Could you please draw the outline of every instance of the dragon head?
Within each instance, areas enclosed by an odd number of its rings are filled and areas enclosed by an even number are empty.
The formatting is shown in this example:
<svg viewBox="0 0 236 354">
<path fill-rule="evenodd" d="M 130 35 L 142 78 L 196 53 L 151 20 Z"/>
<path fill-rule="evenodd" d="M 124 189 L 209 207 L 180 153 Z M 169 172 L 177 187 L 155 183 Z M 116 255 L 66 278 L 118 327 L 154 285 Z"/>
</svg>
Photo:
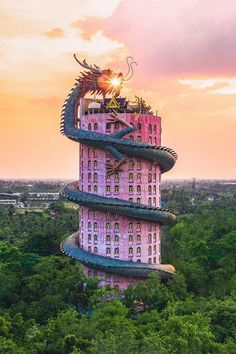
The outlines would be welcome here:
<svg viewBox="0 0 236 354">
<path fill-rule="evenodd" d="M 75 54 L 74 55 L 75 60 L 83 67 L 89 71 L 82 73 L 79 79 L 79 83 L 84 86 L 85 90 L 100 94 L 101 93 L 105 95 L 107 94 L 111 94 L 115 96 L 119 96 L 124 81 L 129 81 L 133 74 L 132 64 L 138 64 L 133 61 L 129 64 L 129 58 L 133 59 L 132 57 L 128 57 L 126 60 L 129 68 L 127 73 L 124 77 L 122 73 L 116 73 L 110 69 L 101 70 L 97 65 L 91 65 L 87 64 L 86 60 L 80 61 L 77 58 Z M 129 78 L 126 77 L 130 76 Z M 130 74 L 131 71 L 131 75 Z"/>
</svg>

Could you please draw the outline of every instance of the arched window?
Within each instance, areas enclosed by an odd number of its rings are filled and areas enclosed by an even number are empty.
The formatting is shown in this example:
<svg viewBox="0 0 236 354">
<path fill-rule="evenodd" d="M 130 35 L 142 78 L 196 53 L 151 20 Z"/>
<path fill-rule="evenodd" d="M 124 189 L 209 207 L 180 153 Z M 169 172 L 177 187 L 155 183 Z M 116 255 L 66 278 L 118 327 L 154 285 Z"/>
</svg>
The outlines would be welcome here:
<svg viewBox="0 0 236 354">
<path fill-rule="evenodd" d="M 88 246 L 88 252 L 91 252 L 91 246 Z"/>
<path fill-rule="evenodd" d="M 137 180 L 140 181 L 141 181 L 141 173 L 137 173 Z"/>
<path fill-rule="evenodd" d="M 114 252 L 115 255 L 119 255 L 119 248 L 117 247 L 115 247 Z"/>
<path fill-rule="evenodd" d="M 140 195 L 141 191 L 141 186 L 139 184 L 137 187 L 137 193 L 139 193 Z"/>
<path fill-rule="evenodd" d="M 141 161 L 139 159 L 137 162 L 137 169 L 141 169 Z"/>
<path fill-rule="evenodd" d="M 88 192 L 91 192 L 91 185 L 88 185 Z"/>
<path fill-rule="evenodd" d="M 97 232 L 98 230 L 98 226 L 97 222 L 94 222 L 94 232 Z"/>
<path fill-rule="evenodd" d="M 137 141 L 140 141 L 141 143 L 142 139 L 140 135 L 139 134 L 137 137 Z"/>
<path fill-rule="evenodd" d="M 151 198 L 148 198 L 148 205 L 151 206 L 152 205 Z"/>
<path fill-rule="evenodd" d="M 91 148 L 88 148 L 88 157 L 91 157 Z"/>
<path fill-rule="evenodd" d="M 130 182 L 133 181 L 133 173 L 129 173 L 129 180 Z"/>
<path fill-rule="evenodd" d="M 148 173 L 148 181 L 149 183 L 152 182 L 152 174 L 150 173 Z"/>
<path fill-rule="evenodd" d="M 115 223 L 114 228 L 116 231 L 119 230 L 119 223 Z"/>
<path fill-rule="evenodd" d="M 94 234 L 94 243 L 97 243 L 98 239 L 98 235 L 96 234 Z"/>
<path fill-rule="evenodd" d="M 156 133 L 157 129 L 157 127 L 158 126 L 154 125 L 154 133 Z"/>
<path fill-rule="evenodd" d="M 137 132 L 141 132 L 141 124 L 139 122 L 137 125 Z"/>
<path fill-rule="evenodd" d="M 148 243 L 152 243 L 152 235 L 150 233 L 148 236 Z"/>
<path fill-rule="evenodd" d="M 94 253 L 97 253 L 98 251 L 98 249 L 95 245 L 94 249 Z"/>
<path fill-rule="evenodd" d="M 152 126 L 153 125 L 149 124 L 148 129 L 148 133 L 151 134 L 152 132 Z"/>
<path fill-rule="evenodd" d="M 148 139 L 148 143 L 151 144 L 152 144 L 152 137 L 149 137 Z"/>
<path fill-rule="evenodd" d="M 140 204 L 141 204 L 141 198 L 137 198 L 137 203 Z"/>
<path fill-rule="evenodd" d="M 111 240 L 110 235 L 106 235 L 106 242 L 109 243 L 110 243 Z"/>
<path fill-rule="evenodd" d="M 98 186 L 96 185 L 94 185 L 94 192 L 97 193 L 98 191 Z"/>
<path fill-rule="evenodd" d="M 129 140 L 134 140 L 134 139 L 133 135 L 129 135 Z"/>
<path fill-rule="evenodd" d="M 92 226 L 91 222 L 88 222 L 88 230 L 91 231 L 91 226 Z"/>
<path fill-rule="evenodd" d="M 91 162 L 92 161 L 88 160 L 88 169 L 91 169 Z"/>
<path fill-rule="evenodd" d="M 141 260 L 139 259 L 137 259 L 137 263 L 141 263 Z"/>
<path fill-rule="evenodd" d="M 119 241 L 119 236 L 117 235 L 115 235 L 114 240 L 117 244 Z"/>
<path fill-rule="evenodd" d="M 129 242 L 133 242 L 133 236 L 131 235 L 129 235 Z"/>
<path fill-rule="evenodd" d="M 81 180 L 83 183 L 83 178 L 84 174 L 82 172 L 81 174 Z"/>
<path fill-rule="evenodd" d="M 134 162 L 135 161 L 131 160 L 129 162 L 129 169 L 133 169 L 134 167 Z"/>
<path fill-rule="evenodd" d="M 117 183 L 119 180 L 119 174 L 117 173 L 115 173 L 114 178 L 114 179 Z"/>
<path fill-rule="evenodd" d="M 97 130 L 98 128 L 98 123 L 94 123 L 94 130 Z"/>
<path fill-rule="evenodd" d="M 153 181 L 155 184 L 156 180 L 156 173 L 154 173 L 153 176 Z"/>
<path fill-rule="evenodd" d="M 91 127 L 91 123 L 89 123 L 88 126 L 88 130 L 91 131 L 92 125 Z"/>
<path fill-rule="evenodd" d="M 151 195 L 152 193 L 152 186 L 150 184 L 148 187 L 148 194 Z"/>
<path fill-rule="evenodd" d="M 137 226 L 137 231 L 140 231 L 141 229 L 141 225 L 138 221 Z"/>
<path fill-rule="evenodd" d="M 153 258 L 153 263 L 156 264 L 156 257 Z"/>
<path fill-rule="evenodd" d="M 82 160 L 81 163 L 81 167 L 83 170 L 83 165 L 84 165 Z"/>
<path fill-rule="evenodd" d="M 97 158 L 98 157 L 98 153 L 97 149 L 94 149 L 94 158 Z"/>
<path fill-rule="evenodd" d="M 88 234 L 88 241 L 90 244 L 91 240 L 91 234 Z"/>
<path fill-rule="evenodd" d="M 111 129 L 111 123 L 106 123 L 106 131 L 110 131 Z"/>
<path fill-rule="evenodd" d="M 156 206 L 156 197 L 154 197 L 153 200 L 153 205 Z"/>
<path fill-rule="evenodd" d="M 119 186 L 117 184 L 114 188 L 115 193 L 119 193 Z"/>
<path fill-rule="evenodd" d="M 156 245 L 154 245 L 153 248 L 153 253 L 156 254 Z"/>
<path fill-rule="evenodd" d="M 88 182 L 91 182 L 91 173 L 89 171 L 88 176 Z"/>
<path fill-rule="evenodd" d="M 97 182 L 98 178 L 98 177 L 97 173 L 94 173 L 94 182 Z"/>
<path fill-rule="evenodd" d="M 156 242 L 156 233 L 154 233 L 153 236 L 153 242 Z"/>
<path fill-rule="evenodd" d="M 110 254 L 111 252 L 111 250 L 108 246 L 106 249 L 106 254 Z"/>
<path fill-rule="evenodd" d="M 151 258 L 148 259 L 148 260 L 149 265 L 150 264 L 152 263 Z"/>
<path fill-rule="evenodd" d="M 132 231 L 133 229 L 133 223 L 129 223 L 129 228 L 128 226 L 129 231 Z"/>
<path fill-rule="evenodd" d="M 111 228 L 111 227 L 110 223 L 106 223 L 106 230 L 110 230 Z"/>
<path fill-rule="evenodd" d="M 109 159 L 110 155 L 109 150 L 108 152 L 107 150 L 105 155 L 107 159 L 108 157 Z"/>
<path fill-rule="evenodd" d="M 157 144 L 157 140 L 155 136 L 154 138 L 154 144 L 156 147 Z"/>
<path fill-rule="evenodd" d="M 156 185 L 154 185 L 153 188 L 153 194 L 156 194 Z"/>
<path fill-rule="evenodd" d="M 137 247 L 137 254 L 140 255 L 141 253 L 141 247 Z"/>
<path fill-rule="evenodd" d="M 131 246 L 128 250 L 129 255 L 132 255 L 133 253 L 133 248 Z"/>
<path fill-rule="evenodd" d="M 136 238 L 136 242 L 139 243 L 141 243 L 141 235 L 139 233 Z"/>
<path fill-rule="evenodd" d="M 107 185 L 106 188 L 106 192 L 108 193 L 112 192 L 111 191 L 110 185 Z"/>
<path fill-rule="evenodd" d="M 110 182 L 110 177 L 112 176 L 108 175 L 106 177 L 106 181 L 109 182 Z"/>
<path fill-rule="evenodd" d="M 129 187 L 129 193 L 133 193 L 133 186 L 131 184 Z"/>
<path fill-rule="evenodd" d="M 148 248 L 148 255 L 152 255 L 152 247 L 150 245 Z"/>
<path fill-rule="evenodd" d="M 81 150 L 81 156 L 83 159 L 83 147 Z"/>
<path fill-rule="evenodd" d="M 97 169 L 98 165 L 97 160 L 94 160 L 94 169 Z"/>
<path fill-rule="evenodd" d="M 129 198 L 129 202 L 133 203 L 131 202 L 133 202 L 133 198 L 131 198 L 133 197 Z"/>
</svg>

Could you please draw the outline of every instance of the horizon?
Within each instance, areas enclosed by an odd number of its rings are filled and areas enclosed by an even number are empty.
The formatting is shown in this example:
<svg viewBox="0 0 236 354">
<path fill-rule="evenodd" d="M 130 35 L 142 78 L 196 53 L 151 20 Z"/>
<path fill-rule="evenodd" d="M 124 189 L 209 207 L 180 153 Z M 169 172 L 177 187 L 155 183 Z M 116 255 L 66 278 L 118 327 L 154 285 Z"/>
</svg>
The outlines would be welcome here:
<svg viewBox="0 0 236 354">
<path fill-rule="evenodd" d="M 166 175 L 162 180 L 185 179 L 201 179 L 230 180 L 236 177 L 236 167 L 234 163 L 236 120 L 236 64 L 235 59 L 236 41 L 236 2 L 229 0 L 227 8 L 223 1 L 206 0 L 203 4 L 193 0 L 182 2 L 150 0 L 147 7 L 145 0 L 115 0 L 87 1 L 79 0 L 61 1 L 59 7 L 55 0 L 46 1 L 44 6 L 24 0 L 20 3 L 15 0 L 9 2 L 3 0 L 0 6 L 2 31 L 0 39 L 1 70 L 1 124 L 0 139 L 2 146 L 0 153 L 1 164 L 0 179 L 78 179 L 79 160 L 78 155 L 78 145 L 61 136 L 59 129 L 61 107 L 74 82 L 74 78 L 78 76 L 80 68 L 73 58 L 73 53 L 77 53 L 79 59 L 86 59 L 89 64 L 95 63 L 103 68 L 109 68 L 126 73 L 125 58 L 130 55 L 138 62 L 133 79 L 121 90 L 121 96 L 133 99 L 134 95 L 142 96 L 162 118 L 162 144 L 173 148 L 179 155 L 175 168 Z M 128 18 L 127 13 L 132 13 L 132 22 Z"/>
</svg>

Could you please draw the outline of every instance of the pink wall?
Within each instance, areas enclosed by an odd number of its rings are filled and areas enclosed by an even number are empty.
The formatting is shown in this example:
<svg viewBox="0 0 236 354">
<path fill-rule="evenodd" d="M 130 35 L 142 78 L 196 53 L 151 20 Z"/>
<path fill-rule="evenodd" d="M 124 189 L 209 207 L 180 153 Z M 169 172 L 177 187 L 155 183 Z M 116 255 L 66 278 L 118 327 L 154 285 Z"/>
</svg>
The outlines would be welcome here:
<svg viewBox="0 0 236 354">
<path fill-rule="evenodd" d="M 104 256 L 125 260 L 140 261 L 146 263 L 160 263 L 160 240 L 159 235 L 160 229 L 158 224 L 123 216 L 107 214 L 89 209 L 85 207 L 80 207 L 80 245 L 87 251 Z M 106 174 L 106 162 L 115 163 L 115 158 L 105 151 L 80 144 L 80 179 L 79 184 L 81 190 L 98 195 L 117 198 L 154 206 L 159 206 L 160 200 L 160 171 L 159 166 L 156 166 L 143 159 L 128 157 L 127 162 L 121 167 L 121 171 L 109 177 Z M 125 137 L 129 139 L 133 138 L 137 140 L 154 145 L 160 145 L 161 131 L 161 119 L 152 115 L 146 114 L 138 114 L 122 113 L 122 118 L 136 127 L 141 123 L 141 129 Z M 83 129 L 109 134 L 124 129 L 126 126 L 117 123 L 107 127 L 107 119 L 110 114 L 89 114 L 81 117 L 79 126 Z M 118 284 L 120 288 L 124 288 L 129 284 L 133 284 L 136 280 L 125 277 L 115 277 L 112 275 L 95 272 L 102 279 L 101 285 L 109 284 L 114 285 Z M 87 273 L 94 275 L 94 270 L 85 269 Z"/>
</svg>

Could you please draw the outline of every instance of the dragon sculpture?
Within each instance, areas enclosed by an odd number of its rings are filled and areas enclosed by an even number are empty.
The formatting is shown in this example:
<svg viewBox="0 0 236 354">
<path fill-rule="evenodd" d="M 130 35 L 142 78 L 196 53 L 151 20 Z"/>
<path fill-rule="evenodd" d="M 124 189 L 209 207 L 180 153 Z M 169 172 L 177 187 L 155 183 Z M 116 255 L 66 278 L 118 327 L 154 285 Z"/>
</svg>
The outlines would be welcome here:
<svg viewBox="0 0 236 354">
<path fill-rule="evenodd" d="M 95 148 L 107 150 L 118 161 L 113 164 L 109 163 L 106 167 L 108 176 L 114 173 L 126 162 L 128 156 L 137 157 L 149 160 L 160 167 L 162 173 L 166 172 L 173 167 L 177 159 L 177 155 L 172 149 L 162 146 L 155 146 L 137 141 L 122 138 L 127 134 L 135 131 L 135 127 L 127 122 L 115 112 L 111 112 L 109 117 L 108 122 L 113 123 L 119 121 L 125 128 L 113 134 L 105 134 L 81 129 L 77 127 L 78 120 L 77 115 L 80 99 L 84 97 L 87 93 L 102 94 L 104 98 L 108 93 L 118 97 L 123 83 L 131 78 L 133 71 L 132 66 L 135 62 L 129 63 L 127 58 L 128 68 L 128 72 L 124 77 L 122 73 L 116 73 L 109 69 L 102 70 L 96 65 L 88 65 L 86 61 L 79 61 L 74 54 L 76 60 L 86 71 L 81 73 L 65 101 L 62 109 L 60 130 L 62 134 L 72 140 Z M 158 222 L 162 225 L 172 223 L 175 219 L 174 213 L 167 209 L 139 204 L 115 198 L 108 198 L 78 190 L 78 183 L 73 183 L 65 187 L 62 195 L 68 199 L 78 204 L 105 212 L 111 212 L 130 217 Z M 133 263 L 135 262 L 114 259 L 92 254 L 78 247 L 76 236 L 72 235 L 61 244 L 62 251 L 86 265 L 96 269 L 121 275 L 127 275 L 137 277 L 146 277 L 150 271 L 155 271 L 159 272 L 162 278 L 170 276 L 175 271 L 172 266 L 159 264 Z"/>
</svg>

